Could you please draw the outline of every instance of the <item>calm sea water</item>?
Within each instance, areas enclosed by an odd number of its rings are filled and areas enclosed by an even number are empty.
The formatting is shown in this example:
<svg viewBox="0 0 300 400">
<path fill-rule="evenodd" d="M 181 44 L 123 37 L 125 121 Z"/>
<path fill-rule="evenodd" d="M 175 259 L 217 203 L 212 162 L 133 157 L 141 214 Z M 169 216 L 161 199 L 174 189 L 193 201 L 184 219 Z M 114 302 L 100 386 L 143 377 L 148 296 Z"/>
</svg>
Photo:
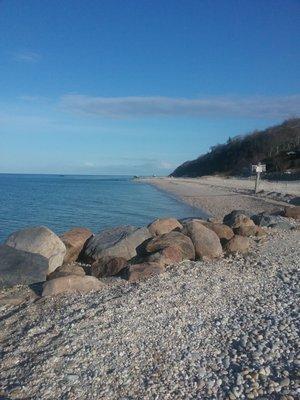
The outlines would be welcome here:
<svg viewBox="0 0 300 400">
<path fill-rule="evenodd" d="M 0 174 L 0 243 L 13 231 L 29 226 L 45 225 L 57 233 L 61 233 L 75 226 L 82 226 L 90 228 L 95 233 L 106 228 L 126 224 L 138 226 L 146 225 L 157 217 L 165 217 L 170 216 L 179 218 L 192 216 L 200 217 L 204 215 L 201 210 L 193 208 L 178 201 L 172 197 L 147 184 L 134 182 L 131 177 L 117 176 L 86 176 L 30 175 Z"/>
</svg>

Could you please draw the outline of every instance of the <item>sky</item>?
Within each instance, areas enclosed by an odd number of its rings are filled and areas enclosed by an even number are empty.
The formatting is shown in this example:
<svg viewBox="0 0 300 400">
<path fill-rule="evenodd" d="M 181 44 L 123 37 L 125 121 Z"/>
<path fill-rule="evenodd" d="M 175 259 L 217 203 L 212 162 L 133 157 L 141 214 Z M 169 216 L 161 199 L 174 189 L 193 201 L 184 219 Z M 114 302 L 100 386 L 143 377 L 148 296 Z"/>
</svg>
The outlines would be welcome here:
<svg viewBox="0 0 300 400">
<path fill-rule="evenodd" d="M 290 117 L 300 116 L 300 0 L 63 0 L 0 0 L 0 173 L 129 174 L 167 174 L 184 161 L 196 158 L 215 144 L 224 142 L 230 137 L 274 125 Z"/>
</svg>

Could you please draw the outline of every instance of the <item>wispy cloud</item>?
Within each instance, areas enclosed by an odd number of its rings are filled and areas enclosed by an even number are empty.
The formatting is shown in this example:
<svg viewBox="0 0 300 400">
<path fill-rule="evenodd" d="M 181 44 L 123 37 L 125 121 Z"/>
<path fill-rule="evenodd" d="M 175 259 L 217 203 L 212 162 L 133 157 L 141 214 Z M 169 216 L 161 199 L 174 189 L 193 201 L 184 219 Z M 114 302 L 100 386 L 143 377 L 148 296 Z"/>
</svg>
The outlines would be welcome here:
<svg viewBox="0 0 300 400">
<path fill-rule="evenodd" d="M 86 161 L 76 167 L 79 172 L 103 174 L 107 173 L 112 174 L 112 173 L 119 174 L 150 174 L 154 173 L 159 174 L 169 174 L 178 164 L 168 162 L 150 158 L 142 159 L 137 159 L 133 157 L 125 160 L 123 156 L 118 159 L 113 161 L 111 160 L 102 160 L 101 162 L 97 161 L 96 162 Z"/>
<path fill-rule="evenodd" d="M 85 162 L 84 163 L 84 167 L 95 167 L 95 164 L 93 162 L 89 162 L 87 161 Z"/>
<path fill-rule="evenodd" d="M 40 56 L 38 53 L 32 51 L 24 50 L 22 51 L 17 51 L 13 53 L 12 52 L 12 56 L 15 61 L 29 63 L 35 63 L 39 61 L 41 57 Z"/>
<path fill-rule="evenodd" d="M 264 96 L 248 97 L 206 97 L 194 99 L 184 98 L 160 97 L 95 97 L 75 94 L 62 96 L 60 105 L 64 108 L 79 113 L 115 118 L 134 117 L 171 116 L 214 117 L 222 117 L 226 116 L 233 117 L 274 118 L 284 118 L 299 114 L 300 108 L 300 95 L 279 96 L 269 97 Z"/>
</svg>

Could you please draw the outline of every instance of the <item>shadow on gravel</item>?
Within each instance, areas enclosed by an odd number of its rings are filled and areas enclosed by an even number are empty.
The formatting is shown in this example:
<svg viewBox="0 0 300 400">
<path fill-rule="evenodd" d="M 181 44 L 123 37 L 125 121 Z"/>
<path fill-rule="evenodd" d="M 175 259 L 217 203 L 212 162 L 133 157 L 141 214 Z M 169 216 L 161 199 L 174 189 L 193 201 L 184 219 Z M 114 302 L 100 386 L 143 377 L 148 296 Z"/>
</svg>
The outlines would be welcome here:
<svg viewBox="0 0 300 400">
<path fill-rule="evenodd" d="M 37 295 L 40 297 L 41 297 L 43 289 L 43 283 L 45 282 L 37 282 L 39 283 L 30 284 L 29 286 L 32 291 Z"/>
</svg>

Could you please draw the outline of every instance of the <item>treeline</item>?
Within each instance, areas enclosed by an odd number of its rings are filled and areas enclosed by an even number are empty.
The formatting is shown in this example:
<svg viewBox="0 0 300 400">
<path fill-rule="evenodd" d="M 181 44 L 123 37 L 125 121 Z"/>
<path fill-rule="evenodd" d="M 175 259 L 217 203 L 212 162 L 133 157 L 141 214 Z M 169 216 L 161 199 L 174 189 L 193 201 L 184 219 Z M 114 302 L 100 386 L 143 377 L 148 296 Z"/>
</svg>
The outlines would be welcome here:
<svg viewBox="0 0 300 400">
<path fill-rule="evenodd" d="M 206 175 L 218 174 L 231 175 L 245 175 L 250 173 L 251 164 L 256 164 L 260 162 L 267 164 L 267 172 L 272 173 L 282 173 L 286 172 L 298 174 L 300 170 L 300 118 L 294 118 L 285 121 L 281 124 L 262 131 L 255 131 L 247 135 L 241 136 L 230 137 L 225 144 L 218 144 L 212 147 L 209 152 L 192 161 L 188 161 L 179 166 L 171 175 L 175 177 L 196 177 Z"/>
</svg>

